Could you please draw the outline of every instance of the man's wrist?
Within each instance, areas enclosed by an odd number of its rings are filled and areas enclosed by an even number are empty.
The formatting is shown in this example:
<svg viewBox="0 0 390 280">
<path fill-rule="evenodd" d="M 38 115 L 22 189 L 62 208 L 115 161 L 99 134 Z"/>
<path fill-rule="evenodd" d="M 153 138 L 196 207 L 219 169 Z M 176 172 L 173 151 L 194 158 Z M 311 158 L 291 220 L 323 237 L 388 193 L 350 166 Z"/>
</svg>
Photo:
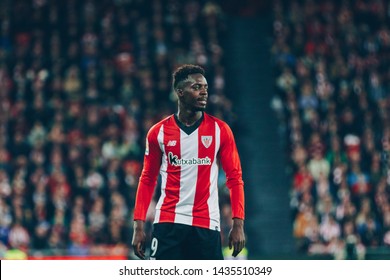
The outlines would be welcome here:
<svg viewBox="0 0 390 280">
<path fill-rule="evenodd" d="M 244 220 L 239 218 L 233 218 L 233 227 L 243 227 L 244 225 Z"/>
<path fill-rule="evenodd" d="M 144 227 L 144 224 L 145 222 L 141 220 L 136 220 L 134 221 L 134 225 L 133 227 L 135 231 L 143 231 Z"/>
</svg>

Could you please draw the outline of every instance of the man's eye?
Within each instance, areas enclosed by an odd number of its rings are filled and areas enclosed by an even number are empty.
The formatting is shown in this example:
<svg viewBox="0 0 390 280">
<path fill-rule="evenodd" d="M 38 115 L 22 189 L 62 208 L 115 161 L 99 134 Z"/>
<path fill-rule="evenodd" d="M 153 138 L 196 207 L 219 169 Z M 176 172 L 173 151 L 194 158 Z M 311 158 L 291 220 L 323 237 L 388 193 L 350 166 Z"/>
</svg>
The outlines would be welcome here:
<svg viewBox="0 0 390 280">
<path fill-rule="evenodd" d="M 195 90 L 200 90 L 202 87 L 202 85 L 194 85 L 191 87 Z M 205 87 L 206 91 L 208 88 L 206 85 Z"/>
</svg>

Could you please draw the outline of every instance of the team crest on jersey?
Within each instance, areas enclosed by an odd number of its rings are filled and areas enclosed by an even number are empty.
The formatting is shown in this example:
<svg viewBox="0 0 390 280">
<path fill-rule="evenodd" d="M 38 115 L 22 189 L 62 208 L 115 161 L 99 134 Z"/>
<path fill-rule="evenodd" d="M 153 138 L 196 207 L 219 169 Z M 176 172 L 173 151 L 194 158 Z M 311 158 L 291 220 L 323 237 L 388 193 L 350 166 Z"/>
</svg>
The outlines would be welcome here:
<svg viewBox="0 0 390 280">
<path fill-rule="evenodd" d="M 212 136 L 201 136 L 201 140 L 203 145 L 207 148 L 209 148 L 212 142 Z"/>
</svg>

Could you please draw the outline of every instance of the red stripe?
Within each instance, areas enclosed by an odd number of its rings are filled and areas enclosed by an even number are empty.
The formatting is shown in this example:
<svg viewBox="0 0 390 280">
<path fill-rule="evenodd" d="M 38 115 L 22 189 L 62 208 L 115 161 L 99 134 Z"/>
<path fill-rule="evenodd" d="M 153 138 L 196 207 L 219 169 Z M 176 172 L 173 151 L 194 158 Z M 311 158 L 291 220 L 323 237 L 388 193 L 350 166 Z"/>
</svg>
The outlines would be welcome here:
<svg viewBox="0 0 390 280">
<path fill-rule="evenodd" d="M 210 224 L 209 208 L 207 203 L 210 196 L 210 179 L 211 165 L 198 165 L 198 175 L 197 180 L 195 197 L 193 211 L 193 225 L 206 228 L 209 228 Z M 207 118 L 205 119 L 199 128 L 198 135 L 198 158 L 204 158 L 208 157 L 213 164 L 215 149 L 215 123 Z M 202 142 L 202 136 L 204 137 L 211 136 L 211 143 L 209 147 L 207 147 L 207 142 L 204 138 Z"/>
<path fill-rule="evenodd" d="M 175 218 L 175 212 L 176 206 L 179 201 L 180 197 L 180 179 L 181 167 L 172 165 L 168 161 L 167 170 L 167 181 L 165 191 L 165 197 L 163 203 L 161 207 L 161 212 L 159 222 L 174 222 Z M 165 154 L 168 155 L 171 151 L 174 156 L 181 158 L 180 143 L 180 130 L 178 126 L 173 123 L 174 122 L 173 116 L 164 126 L 164 130 L 163 141 L 165 149 Z M 168 147 L 168 142 L 170 144 Z M 166 159 L 169 161 L 169 158 Z"/>
</svg>

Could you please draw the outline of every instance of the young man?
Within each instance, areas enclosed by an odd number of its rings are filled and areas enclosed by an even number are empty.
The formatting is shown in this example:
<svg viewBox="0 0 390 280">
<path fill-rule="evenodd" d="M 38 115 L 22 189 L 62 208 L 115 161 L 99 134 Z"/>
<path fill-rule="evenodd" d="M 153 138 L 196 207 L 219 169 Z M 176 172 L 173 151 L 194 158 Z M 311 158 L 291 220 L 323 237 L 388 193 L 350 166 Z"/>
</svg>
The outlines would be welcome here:
<svg viewBox="0 0 390 280">
<path fill-rule="evenodd" d="M 227 179 L 226 184 L 230 191 L 233 225 L 229 235 L 229 247 L 234 248 L 232 256 L 237 256 L 245 245 L 244 225 L 244 195 L 241 166 L 239 157 L 232 132 L 226 123 L 204 112 L 207 104 L 208 94 L 208 85 L 204 75 L 204 69 L 195 65 L 182 65 L 173 74 L 173 87 L 178 97 L 178 112 L 155 124 L 149 131 L 147 136 L 143 170 L 141 175 L 137 192 L 134 214 L 134 230 L 132 244 L 136 255 L 141 259 L 145 259 L 145 237 L 144 226 L 146 213 L 153 196 L 159 171 L 161 175 L 161 195 L 157 204 L 151 244 L 151 259 L 223 259 L 221 246 L 220 225 L 220 219 L 217 183 L 219 164 L 221 164 Z"/>
</svg>

